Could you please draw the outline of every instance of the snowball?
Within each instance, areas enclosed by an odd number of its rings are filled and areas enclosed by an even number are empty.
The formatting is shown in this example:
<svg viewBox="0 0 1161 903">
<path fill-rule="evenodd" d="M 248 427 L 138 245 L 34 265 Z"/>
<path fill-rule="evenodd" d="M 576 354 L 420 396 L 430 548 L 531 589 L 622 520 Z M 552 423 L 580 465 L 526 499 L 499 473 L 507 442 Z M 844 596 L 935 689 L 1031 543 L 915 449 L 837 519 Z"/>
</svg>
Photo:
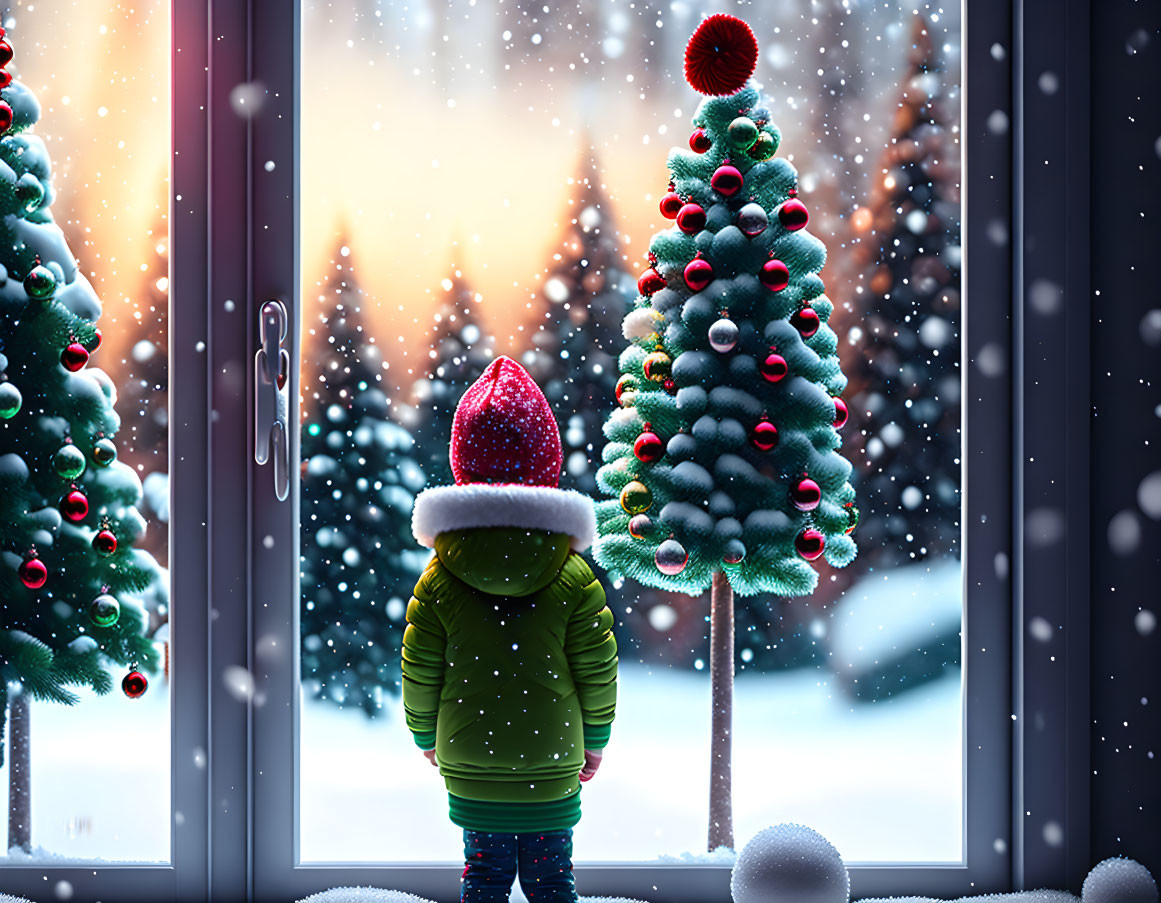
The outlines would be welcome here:
<svg viewBox="0 0 1161 903">
<path fill-rule="evenodd" d="M 1139 863 L 1127 858 L 1116 857 L 1105 860 L 1093 868 L 1085 879 L 1082 890 L 1082 903 L 1158 903 L 1158 889 L 1149 871 Z"/>
<path fill-rule="evenodd" d="M 929 348 L 941 348 L 953 337 L 953 329 L 950 323 L 945 319 L 936 315 L 932 315 L 926 318 L 918 329 L 918 335 L 922 343 Z"/>
<path fill-rule="evenodd" d="M 341 887 L 315 894 L 303 899 L 298 903 L 431 903 L 424 898 L 398 891 L 381 889 L 369 887 Z"/>
<path fill-rule="evenodd" d="M 133 360 L 138 363 L 144 363 L 152 359 L 157 352 L 157 347 L 153 342 L 147 339 L 142 339 L 133 346 L 130 353 Z"/>
<path fill-rule="evenodd" d="M 1138 505 L 1147 516 L 1155 520 L 1161 520 L 1161 469 L 1151 473 L 1144 478 L 1138 486 L 1137 497 Z"/>
<path fill-rule="evenodd" d="M 1130 510 L 1121 510 L 1110 520 L 1108 528 L 1108 542 L 1111 549 L 1114 553 L 1123 556 L 1131 555 L 1138 547 L 1141 536 L 1140 524 L 1135 513 Z"/>
<path fill-rule="evenodd" d="M 1064 303 L 1064 292 L 1063 287 L 1049 280 L 1041 278 L 1034 281 L 1029 288 L 1028 295 L 1028 300 L 1031 307 L 1035 312 L 1046 316 L 1055 314 L 1062 310 Z"/>
<path fill-rule="evenodd" d="M 662 633 L 666 632 L 673 627 L 677 620 L 677 613 L 674 608 L 667 604 L 661 603 L 653 606 L 649 611 L 648 618 L 650 625 L 655 630 Z"/>
<path fill-rule="evenodd" d="M 762 830 L 748 842 L 739 855 L 731 876 L 731 890 L 734 903 L 849 903 L 849 876 L 838 852 L 822 835 L 802 825 L 784 824 Z"/>
</svg>

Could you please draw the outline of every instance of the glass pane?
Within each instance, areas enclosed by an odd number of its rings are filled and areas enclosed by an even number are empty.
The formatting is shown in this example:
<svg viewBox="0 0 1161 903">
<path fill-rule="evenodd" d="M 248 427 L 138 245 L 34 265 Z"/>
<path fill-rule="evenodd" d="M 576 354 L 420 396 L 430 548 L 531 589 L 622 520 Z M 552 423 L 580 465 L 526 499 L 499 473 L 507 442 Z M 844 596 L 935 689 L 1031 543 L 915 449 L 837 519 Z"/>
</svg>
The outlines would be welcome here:
<svg viewBox="0 0 1161 903">
<path fill-rule="evenodd" d="M 624 552 L 611 572 L 594 565 L 615 618 L 620 677 L 616 717 L 598 774 L 580 787 L 583 815 L 575 830 L 575 862 L 725 862 L 763 827 L 789 821 L 813 826 L 851 862 L 960 862 L 963 844 L 960 510 L 960 9 L 815 0 L 730 5 L 754 27 L 761 98 L 705 107 L 708 157 L 690 144 L 700 97 L 683 78 L 684 45 L 713 3 L 460 4 L 306 0 L 302 59 L 303 345 L 301 852 L 303 861 L 452 862 L 463 849 L 445 786 L 409 732 L 401 697 L 400 651 L 410 594 L 430 554 L 411 538 L 411 506 L 421 488 L 448 484 L 451 423 L 458 398 L 499 354 L 520 361 L 545 392 L 563 435 L 563 485 L 601 501 L 602 528 Z M 731 839 L 710 835 L 711 738 L 726 731 L 711 721 L 710 571 L 720 569 L 734 585 Z M 704 448 L 730 451 L 763 492 L 781 486 L 767 524 L 728 525 L 737 504 Z M 810 457 L 787 402 L 770 400 L 780 341 L 821 451 Z M 732 141 L 735 169 L 774 176 L 769 189 L 706 184 L 717 141 Z M 739 389 L 738 411 L 698 421 L 695 387 Z M 656 481 L 646 519 L 629 528 L 628 510 L 643 499 L 619 494 L 631 477 Z M 697 301 L 699 266 L 684 271 L 697 249 L 717 278 Z M 664 469 L 693 455 L 685 487 L 665 483 Z M 694 213 L 667 221 L 694 200 L 712 207 L 700 239 Z M 833 456 L 830 403 L 855 494 Z M 334 127 L 343 128 L 342 180 L 335 179 Z M 795 461 L 808 461 L 821 488 L 807 486 Z M 665 199 L 676 153 L 678 199 Z M 741 251 L 717 247 L 728 224 Z M 484 773 L 493 754 L 482 739 L 477 764 Z M 800 201 L 810 217 L 805 232 L 794 219 Z M 726 129 L 740 109 L 752 122 Z M 684 491 L 694 504 L 666 506 Z"/>
<path fill-rule="evenodd" d="M 168 679 L 168 480 L 167 375 L 169 100 L 170 5 L 162 0 L 135 3 L 42 1 L 11 3 L 3 18 L 5 67 L 0 142 L 0 210 L 5 214 L 0 252 L 0 513 L 4 563 L 0 568 L 0 671 L 7 704 L 0 785 L 8 788 L 7 862 L 52 860 L 167 862 L 170 858 L 170 709 Z"/>
</svg>

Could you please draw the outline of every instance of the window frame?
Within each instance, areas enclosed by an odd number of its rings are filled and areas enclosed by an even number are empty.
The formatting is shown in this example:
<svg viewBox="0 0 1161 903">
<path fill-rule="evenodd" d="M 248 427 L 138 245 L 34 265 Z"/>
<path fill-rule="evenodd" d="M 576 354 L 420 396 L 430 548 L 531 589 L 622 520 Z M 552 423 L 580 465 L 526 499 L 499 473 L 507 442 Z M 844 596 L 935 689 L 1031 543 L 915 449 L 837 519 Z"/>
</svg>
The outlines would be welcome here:
<svg viewBox="0 0 1161 903">
<path fill-rule="evenodd" d="M 172 631 L 172 807 L 185 821 L 172 827 L 172 863 L 154 866 L 4 866 L 2 890 L 35 898 L 60 879 L 71 882 L 76 901 L 294 900 L 335 885 L 374 884 L 447 900 L 457 896 L 458 866 L 297 865 L 298 498 L 275 502 L 269 469 L 253 462 L 253 355 L 257 345 L 257 309 L 266 298 L 280 297 L 291 313 L 287 344 L 294 362 L 299 348 L 298 76 L 301 18 L 299 0 L 173 0 L 170 323 Z M 964 518 L 965 640 L 965 866 L 853 866 L 852 899 L 875 894 L 952 896 L 1046 886 L 1079 890 L 1089 855 L 1089 572 L 1088 121 L 1090 0 L 975 0 L 963 16 L 964 290 Z M 576 867 L 583 893 L 625 894 L 656 901 L 728 900 L 728 868 L 649 864 Z M 1054 318 L 1025 310 L 1025 289 L 1043 277 L 1053 280 L 1073 302 Z M 261 116 L 245 121 L 230 108 L 230 91 L 245 80 L 263 84 L 267 100 Z M 1063 537 L 1052 542 L 1030 530 L 1024 514 L 1037 508 L 1063 516 Z M 230 666 L 250 669 L 256 685 L 251 701 L 234 698 L 221 675 Z M 1039 616 L 1058 628 L 1050 643 L 1025 643 L 1028 622 Z M 985 378 L 976 363 L 985 346 L 1006 365 L 1001 379 Z M 1060 90 L 1046 102 L 1037 82 L 1042 72 L 1056 72 Z M 297 422 L 298 366 L 291 370 L 291 425 Z M 1060 826 L 1060 843 L 1049 843 L 1041 827 L 1047 818 Z M 987 128 L 996 109 L 1008 115 L 1008 133 Z M 290 430 L 291 474 L 298 471 L 298 433 Z M 197 765 L 197 750 L 208 750 L 208 765 Z"/>
<path fill-rule="evenodd" d="M 977 0 L 970 14 L 964 9 L 965 101 L 963 111 L 965 292 L 973 299 L 964 309 L 964 578 L 966 595 L 964 641 L 964 865 L 856 865 L 851 868 L 852 896 L 925 893 L 945 896 L 1010 889 L 1014 883 L 1011 807 L 1013 730 L 1008 704 L 1012 687 L 1011 577 L 994 563 L 1003 556 L 1012 561 L 1013 440 L 1011 370 L 996 380 L 969 364 L 989 344 L 1006 360 L 1012 356 L 1012 245 L 997 249 L 986 233 L 994 218 L 1010 227 L 1012 188 L 1011 143 L 983 127 L 992 109 L 1012 110 L 1010 70 L 991 57 L 992 44 L 1012 47 L 1013 9 L 1007 0 Z M 368 884 L 404 890 L 440 900 L 458 894 L 459 865 L 298 864 L 298 694 L 298 655 L 255 672 L 267 701 L 255 714 L 255 888 L 258 899 L 294 899 L 339 884 Z M 298 81 L 301 3 L 287 16 L 285 5 L 255 0 L 255 77 L 281 95 L 280 115 L 255 119 L 250 171 L 261 229 L 254 232 L 254 305 L 277 294 L 290 309 L 289 353 L 297 363 L 299 322 L 297 168 Z M 273 503 L 269 475 L 260 471 L 251 495 L 256 536 L 274 537 L 271 548 L 254 546 L 254 632 L 297 650 L 298 592 L 298 486 L 287 503 Z M 672 901 L 729 900 L 729 868 L 658 864 L 576 865 L 578 886 L 583 892 Z M 292 424 L 297 424 L 297 365 L 291 378 Z M 259 175 L 257 167 L 265 159 L 276 160 L 275 179 Z M 291 442 L 291 473 L 299 472 L 297 429 Z M 294 147 L 293 167 L 273 153 Z M 296 265 L 293 276 L 285 271 L 289 259 Z M 989 436 L 991 441 L 971 444 L 976 436 Z"/>
</svg>

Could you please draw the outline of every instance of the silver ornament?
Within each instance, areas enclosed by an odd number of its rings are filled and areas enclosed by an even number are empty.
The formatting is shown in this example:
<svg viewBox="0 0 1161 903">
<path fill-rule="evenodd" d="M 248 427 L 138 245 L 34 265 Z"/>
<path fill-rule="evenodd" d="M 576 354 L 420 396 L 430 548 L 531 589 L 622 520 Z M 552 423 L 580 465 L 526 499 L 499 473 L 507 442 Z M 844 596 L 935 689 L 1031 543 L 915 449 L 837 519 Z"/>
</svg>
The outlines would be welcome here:
<svg viewBox="0 0 1161 903">
<path fill-rule="evenodd" d="M 711 325 L 708 330 L 708 339 L 711 346 L 715 351 L 724 353 L 730 351 L 736 346 L 739 335 L 738 325 L 727 317 L 722 317 Z"/>
<path fill-rule="evenodd" d="M 744 560 L 746 553 L 746 549 L 744 543 L 738 539 L 729 539 L 726 544 L 723 553 L 723 561 L 727 564 L 739 564 Z"/>
<path fill-rule="evenodd" d="M 744 205 L 739 211 L 737 217 L 737 226 L 745 234 L 750 237 L 757 236 L 765 230 L 768 224 L 768 217 L 764 208 L 757 203 L 751 202 Z"/>
<path fill-rule="evenodd" d="M 664 575 L 678 575 L 685 567 L 688 560 L 688 554 L 682 545 L 674 539 L 668 539 L 661 543 L 655 554 L 655 562 L 657 567 Z"/>
</svg>

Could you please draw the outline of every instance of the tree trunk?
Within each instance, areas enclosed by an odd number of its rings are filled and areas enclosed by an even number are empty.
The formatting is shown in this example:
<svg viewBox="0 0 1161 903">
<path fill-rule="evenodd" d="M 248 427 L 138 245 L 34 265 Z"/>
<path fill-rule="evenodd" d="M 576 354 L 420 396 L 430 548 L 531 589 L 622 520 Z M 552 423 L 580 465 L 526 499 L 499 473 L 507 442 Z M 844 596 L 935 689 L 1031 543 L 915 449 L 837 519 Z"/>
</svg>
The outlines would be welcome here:
<svg viewBox="0 0 1161 903">
<path fill-rule="evenodd" d="M 734 644 L 733 591 L 725 574 L 717 570 L 713 576 L 711 595 L 710 644 L 711 697 L 712 705 L 710 794 L 708 848 L 711 852 L 720 845 L 733 849 L 731 750 Z"/>
<path fill-rule="evenodd" d="M 9 791 L 8 848 L 19 847 L 26 852 L 31 852 L 31 800 L 29 696 L 23 691 L 11 696 L 9 706 Z"/>
</svg>

